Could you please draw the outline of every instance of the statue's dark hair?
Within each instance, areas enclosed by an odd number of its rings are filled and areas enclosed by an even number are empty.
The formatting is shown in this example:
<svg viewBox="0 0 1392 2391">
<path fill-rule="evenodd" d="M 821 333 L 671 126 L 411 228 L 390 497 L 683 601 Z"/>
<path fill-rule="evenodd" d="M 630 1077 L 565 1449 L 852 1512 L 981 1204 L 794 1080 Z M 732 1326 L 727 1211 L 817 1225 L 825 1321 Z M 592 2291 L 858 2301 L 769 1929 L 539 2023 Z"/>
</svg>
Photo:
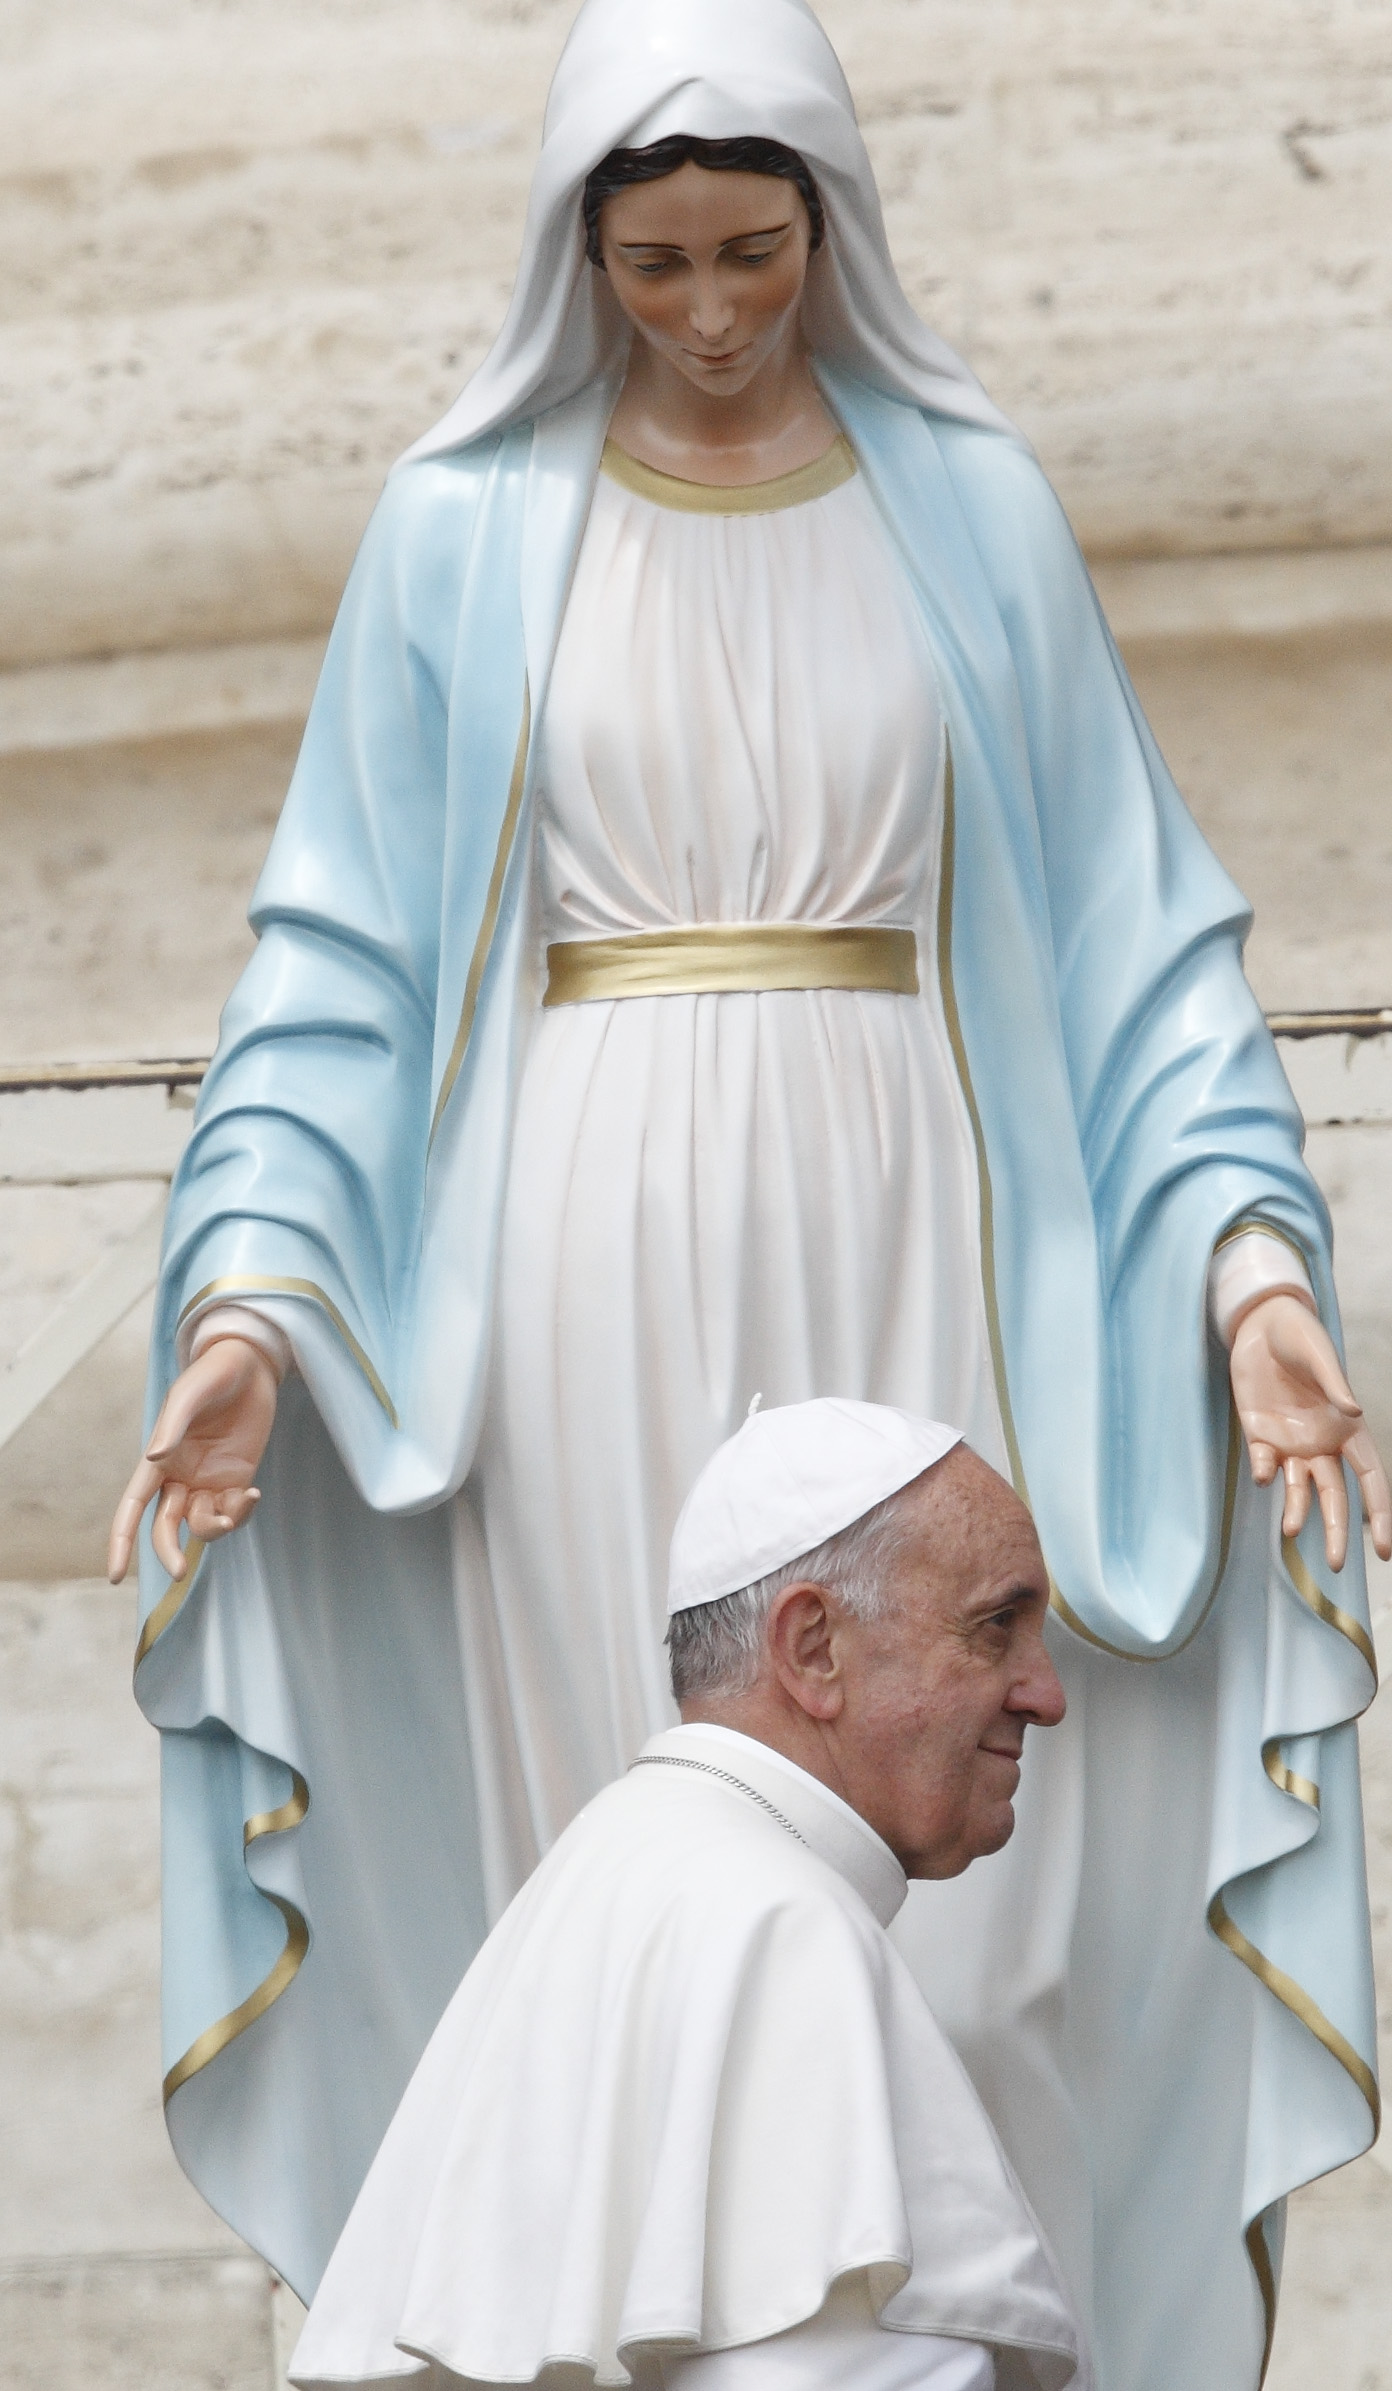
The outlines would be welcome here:
<svg viewBox="0 0 1392 2391">
<path fill-rule="evenodd" d="M 753 136 L 710 140 L 680 133 L 638 149 L 617 148 L 606 155 L 590 174 L 585 185 L 582 204 L 588 257 L 593 264 L 603 266 L 599 234 L 600 212 L 605 200 L 626 187 L 666 178 L 690 161 L 710 171 L 753 173 L 790 181 L 797 187 L 808 209 L 813 252 L 823 245 L 825 234 L 824 210 L 814 178 L 802 157 L 794 149 L 771 139 Z"/>
</svg>

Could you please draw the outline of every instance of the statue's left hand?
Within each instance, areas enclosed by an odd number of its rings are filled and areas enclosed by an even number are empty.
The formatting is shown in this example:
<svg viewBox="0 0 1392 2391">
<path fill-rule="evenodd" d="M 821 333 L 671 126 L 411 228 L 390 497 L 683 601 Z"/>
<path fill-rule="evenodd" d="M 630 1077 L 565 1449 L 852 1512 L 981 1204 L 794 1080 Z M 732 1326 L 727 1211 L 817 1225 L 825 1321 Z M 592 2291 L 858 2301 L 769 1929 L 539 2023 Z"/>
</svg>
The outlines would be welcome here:
<svg viewBox="0 0 1392 2391">
<path fill-rule="evenodd" d="M 1306 1522 L 1313 1490 L 1320 1504 L 1329 1566 L 1338 1572 L 1346 1559 L 1349 1523 L 1344 1461 L 1350 1464 L 1358 1479 L 1375 1549 L 1383 1560 L 1392 1558 L 1392 1490 L 1359 1405 L 1342 1370 L 1333 1343 L 1318 1318 L 1295 1296 L 1276 1292 L 1253 1307 L 1240 1322 L 1231 1346 L 1231 1384 L 1256 1483 L 1271 1484 L 1280 1468 L 1285 1477 L 1284 1535 L 1295 1537 Z"/>
</svg>

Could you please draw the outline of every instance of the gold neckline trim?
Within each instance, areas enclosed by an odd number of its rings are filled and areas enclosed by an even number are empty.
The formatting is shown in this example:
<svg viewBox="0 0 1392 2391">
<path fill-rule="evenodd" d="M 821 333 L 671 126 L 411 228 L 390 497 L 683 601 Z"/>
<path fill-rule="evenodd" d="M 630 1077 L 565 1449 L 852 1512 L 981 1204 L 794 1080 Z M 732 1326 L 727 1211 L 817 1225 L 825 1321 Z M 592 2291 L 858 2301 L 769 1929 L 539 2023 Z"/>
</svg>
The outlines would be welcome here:
<svg viewBox="0 0 1392 2391">
<path fill-rule="evenodd" d="M 825 496 L 854 477 L 858 469 L 854 453 L 844 434 L 839 434 L 823 455 L 806 465 L 772 479 L 746 485 L 702 484 L 662 473 L 637 459 L 608 439 L 601 457 L 601 470 L 607 478 L 648 502 L 669 510 L 708 515 L 760 515 L 801 505 Z"/>
</svg>

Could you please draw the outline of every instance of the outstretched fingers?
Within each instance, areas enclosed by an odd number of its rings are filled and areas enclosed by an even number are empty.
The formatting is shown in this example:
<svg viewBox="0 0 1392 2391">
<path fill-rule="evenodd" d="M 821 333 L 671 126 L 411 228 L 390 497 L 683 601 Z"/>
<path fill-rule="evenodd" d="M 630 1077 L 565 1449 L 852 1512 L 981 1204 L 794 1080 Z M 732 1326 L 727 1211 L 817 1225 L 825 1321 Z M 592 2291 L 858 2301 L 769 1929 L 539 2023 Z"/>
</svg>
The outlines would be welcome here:
<svg viewBox="0 0 1392 2391">
<path fill-rule="evenodd" d="M 228 1534 L 250 1517 L 260 1500 L 260 1490 L 253 1487 L 210 1490 L 202 1488 L 195 1489 L 190 1496 L 186 1516 L 190 1535 L 205 1544 Z"/>
<path fill-rule="evenodd" d="M 110 1583 L 121 1584 L 130 1565 L 142 1517 L 150 1502 L 167 1484 L 165 1464 L 184 1436 L 202 1399 L 196 1395 L 190 1398 L 180 1378 L 165 1399 L 146 1450 L 129 1481 L 115 1513 L 108 1544 L 107 1565 Z M 170 1568 L 168 1539 L 161 1536 L 161 1523 L 167 1506 L 162 1502 L 155 1524 L 155 1548 L 165 1566 Z M 172 1575 L 182 1576 L 182 1554 Z"/>
<path fill-rule="evenodd" d="M 1382 1560 L 1392 1559 L 1392 1488 L 1370 1432 L 1361 1426 L 1348 1441 L 1344 1449 L 1345 1457 L 1353 1468 L 1359 1482 L 1364 1511 L 1369 1523 L 1375 1550 Z"/>
<path fill-rule="evenodd" d="M 160 1464 L 145 1457 L 139 1465 L 118 1505 L 109 1541 L 107 1559 L 108 1575 L 113 1585 L 122 1582 L 128 1570 L 144 1512 L 154 1496 L 161 1495 L 152 1536 L 155 1553 L 172 1578 L 182 1578 L 187 1564 L 179 1539 L 179 1527 L 186 1523 L 191 1536 L 206 1544 L 233 1531 L 249 1518 L 261 1500 L 259 1488 L 191 1489 L 177 1481 L 165 1480 Z"/>
<path fill-rule="evenodd" d="M 1369 1430 L 1360 1426 L 1338 1453 L 1307 1456 L 1287 1455 L 1280 1463 L 1286 1486 L 1281 1530 L 1286 1538 L 1297 1539 L 1306 1522 L 1313 1496 L 1318 1496 L 1329 1566 L 1336 1572 L 1342 1569 L 1347 1558 L 1350 1512 L 1344 1461 L 1353 1468 L 1359 1484 L 1363 1512 L 1369 1522 L 1374 1548 L 1382 1560 L 1392 1559 L 1392 1489 Z M 1252 1446 L 1253 1476 L 1257 1483 L 1269 1483 L 1274 1474 L 1275 1452 L 1270 1446 Z"/>
<path fill-rule="evenodd" d="M 1330 1568 L 1336 1572 L 1342 1570 L 1347 1555 L 1349 1524 L 1349 1507 L 1347 1485 L 1341 1455 L 1318 1455 L 1307 1464 L 1315 1484 L 1323 1522 L 1326 1555 Z"/>
<path fill-rule="evenodd" d="M 1282 1521 L 1282 1535 L 1293 1540 L 1299 1537 L 1308 1516 L 1312 1489 L 1309 1463 L 1297 1456 L 1287 1456 L 1281 1464 L 1285 1482 L 1285 1494 Z"/>
<path fill-rule="evenodd" d="M 124 1579 L 133 1553 L 142 1517 L 149 1503 L 164 1483 L 164 1473 L 160 1466 L 145 1455 L 137 1466 L 117 1507 L 108 1544 L 107 1565 L 110 1582 L 117 1585 Z"/>
<path fill-rule="evenodd" d="M 1341 1458 L 1336 1455 L 1321 1455 L 1313 1457 L 1287 1456 L 1282 1465 L 1286 1489 L 1281 1533 L 1292 1541 L 1300 1535 L 1309 1513 L 1312 1495 L 1317 1496 L 1323 1523 L 1326 1554 L 1330 1568 L 1337 1572 L 1342 1569 L 1347 1553 L 1349 1506 Z"/>
<path fill-rule="evenodd" d="M 167 1463 L 175 1453 L 207 1402 L 208 1390 L 191 1367 L 176 1378 L 165 1399 L 146 1447 L 145 1459 L 153 1463 Z"/>
<path fill-rule="evenodd" d="M 186 1485 L 174 1480 L 167 1480 L 156 1511 L 152 1532 L 152 1542 L 155 1555 L 172 1579 L 181 1580 L 185 1574 L 186 1558 L 177 1533 L 187 1514 L 191 1490 Z"/>
</svg>

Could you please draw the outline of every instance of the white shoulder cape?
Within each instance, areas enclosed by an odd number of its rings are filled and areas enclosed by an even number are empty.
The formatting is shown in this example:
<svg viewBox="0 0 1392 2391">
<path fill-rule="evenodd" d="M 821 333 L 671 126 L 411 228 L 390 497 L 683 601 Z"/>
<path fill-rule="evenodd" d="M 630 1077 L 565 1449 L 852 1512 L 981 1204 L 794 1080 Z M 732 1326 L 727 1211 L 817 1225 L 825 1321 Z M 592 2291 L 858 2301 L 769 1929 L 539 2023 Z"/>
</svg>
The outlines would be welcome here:
<svg viewBox="0 0 1392 2391">
<path fill-rule="evenodd" d="M 1035 2223 L 970 2083 L 868 1902 L 840 1870 L 846 1827 L 817 1836 L 826 1857 L 746 1791 L 687 1761 L 639 1768 L 592 1803 L 552 1850 L 484 1946 L 429 2043 L 331 2260 L 292 2365 L 299 2386 L 383 2383 L 420 2375 L 430 2362 L 468 2383 L 531 2383 L 551 2367 L 580 2367 L 600 2385 L 623 2385 L 645 2350 L 733 2348 L 814 2317 L 836 2279 L 863 2271 L 882 2326 L 986 2342 L 998 2352 L 998 2382 L 1050 2391 L 1078 2379 L 1078 2337 Z M 648 1753 L 713 1750 L 718 1763 L 773 1789 L 807 1826 L 807 1778 L 746 1741 L 683 1728 L 650 1744 Z"/>
</svg>

